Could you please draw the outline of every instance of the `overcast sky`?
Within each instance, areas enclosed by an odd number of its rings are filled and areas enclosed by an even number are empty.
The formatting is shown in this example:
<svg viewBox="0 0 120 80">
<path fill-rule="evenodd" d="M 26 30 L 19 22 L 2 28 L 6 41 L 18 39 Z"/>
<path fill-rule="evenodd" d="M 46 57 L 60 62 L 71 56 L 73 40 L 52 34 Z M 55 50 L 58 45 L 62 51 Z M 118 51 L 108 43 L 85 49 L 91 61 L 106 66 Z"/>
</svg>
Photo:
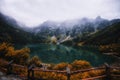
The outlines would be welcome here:
<svg viewBox="0 0 120 80">
<path fill-rule="evenodd" d="M 97 16 L 100 16 L 104 18 L 111 19 L 116 18 L 120 18 L 120 0 L 0 0 L 0 9 L 3 13 L 12 17 L 18 21 L 30 27 L 35 26 L 36 26 L 47 20 L 60 21 L 68 20 L 73 19 L 78 19 L 83 17 L 94 18 Z"/>
</svg>

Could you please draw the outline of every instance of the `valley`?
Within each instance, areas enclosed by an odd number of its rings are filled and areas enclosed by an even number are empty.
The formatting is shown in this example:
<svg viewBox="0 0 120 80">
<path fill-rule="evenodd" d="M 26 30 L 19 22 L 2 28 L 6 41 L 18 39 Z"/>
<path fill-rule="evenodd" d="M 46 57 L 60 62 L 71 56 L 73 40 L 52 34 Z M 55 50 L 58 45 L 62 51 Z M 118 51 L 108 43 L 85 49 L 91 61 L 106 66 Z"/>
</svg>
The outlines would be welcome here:
<svg viewBox="0 0 120 80">
<path fill-rule="evenodd" d="M 91 19 L 85 18 L 81 19 L 62 22 L 60 23 L 51 21 L 47 21 L 42 24 L 41 25 L 36 27 L 32 29 L 32 28 L 24 28 L 19 26 L 15 20 L 11 18 L 0 13 L 0 42 L 6 42 L 11 43 L 15 45 L 16 44 L 36 44 L 43 43 L 48 44 L 52 43 L 57 45 L 61 44 L 69 46 L 81 46 L 88 45 L 95 46 L 99 47 L 99 50 L 104 53 L 105 52 L 110 52 L 117 53 L 118 57 L 120 53 L 119 49 L 120 47 L 120 31 L 119 33 L 120 27 L 120 19 L 109 20 L 105 19 L 104 19 L 99 16 L 95 19 Z M 110 47 L 105 48 L 108 44 L 108 47 L 109 45 L 112 47 Z M 68 27 L 69 25 L 69 29 Z M 115 46 L 112 46 L 113 45 Z M 104 49 L 103 48 L 104 46 Z"/>
</svg>

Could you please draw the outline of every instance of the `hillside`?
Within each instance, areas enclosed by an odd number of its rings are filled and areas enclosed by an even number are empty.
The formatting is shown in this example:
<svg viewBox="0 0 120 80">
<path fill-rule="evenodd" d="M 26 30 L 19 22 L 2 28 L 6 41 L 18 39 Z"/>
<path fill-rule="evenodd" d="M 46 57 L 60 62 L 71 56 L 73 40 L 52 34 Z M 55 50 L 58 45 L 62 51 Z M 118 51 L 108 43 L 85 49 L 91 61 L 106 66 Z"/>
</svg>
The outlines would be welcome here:
<svg viewBox="0 0 120 80">
<path fill-rule="evenodd" d="M 110 21 L 106 19 L 102 18 L 99 16 L 94 19 L 84 18 L 74 20 L 70 20 L 61 22 L 50 21 L 46 21 L 40 25 L 33 29 L 33 31 L 36 35 L 45 36 L 43 37 L 52 36 L 56 36 L 58 38 L 62 38 L 64 36 L 69 36 L 69 35 L 73 37 L 79 36 L 84 35 L 82 36 L 87 35 L 89 35 L 91 33 L 95 32 L 95 31 L 103 29 L 109 25 L 110 25 Z"/>
<path fill-rule="evenodd" d="M 20 29 L 18 25 L 16 24 L 18 23 L 9 24 L 11 23 L 6 20 L 6 16 L 4 16 L 4 15 L 0 13 L 0 42 L 7 42 L 19 44 L 33 43 L 34 41 L 34 43 L 39 42 L 40 42 L 40 41 L 36 35 L 35 37 L 32 33 L 24 31 L 25 30 Z M 16 25 L 13 25 L 14 24 Z"/>
<path fill-rule="evenodd" d="M 106 45 L 114 43 L 116 44 L 120 43 L 120 22 L 116 23 L 115 23 L 110 26 L 103 29 L 99 31 L 94 34 L 89 36 L 85 41 L 84 39 L 84 44 L 88 44 L 97 45 Z"/>
<path fill-rule="evenodd" d="M 114 19 L 110 21 L 102 18 L 99 16 L 95 18 L 97 19 L 91 19 L 85 18 L 77 20 L 73 20 L 60 23 L 49 21 L 44 22 L 44 23 L 37 27 L 33 29 L 25 28 L 25 29 L 20 27 L 17 22 L 13 19 L 0 13 L 0 42 L 7 42 L 20 44 L 35 43 L 43 43 L 50 42 L 50 38 L 55 35 L 59 42 L 60 41 L 64 39 L 69 36 L 72 38 L 74 43 L 82 42 L 86 45 L 90 44 L 91 45 L 104 45 L 114 43 L 120 43 L 120 39 L 119 38 L 120 34 L 119 29 L 120 31 L 120 20 L 118 19 Z M 66 44 L 71 43 L 71 41 L 70 41 Z"/>
<path fill-rule="evenodd" d="M 84 38 L 83 42 L 82 40 L 83 44 L 84 45 L 90 45 L 99 46 L 99 50 L 103 53 L 109 53 L 109 55 L 115 55 L 120 57 L 120 22 L 118 22 L 111 25 L 112 26 L 102 29 L 104 30 L 99 31 L 94 34 Z"/>
</svg>

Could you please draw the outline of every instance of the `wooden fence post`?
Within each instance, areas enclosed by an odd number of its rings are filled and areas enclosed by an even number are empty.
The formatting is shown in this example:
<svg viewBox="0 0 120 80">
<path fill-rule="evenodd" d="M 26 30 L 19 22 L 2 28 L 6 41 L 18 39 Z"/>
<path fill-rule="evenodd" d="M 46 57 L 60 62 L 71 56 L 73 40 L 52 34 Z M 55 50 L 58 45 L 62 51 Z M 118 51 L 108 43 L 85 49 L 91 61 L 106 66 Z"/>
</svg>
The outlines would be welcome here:
<svg viewBox="0 0 120 80">
<path fill-rule="evenodd" d="M 12 70 L 13 70 L 12 66 L 13 60 L 12 60 L 8 63 L 7 68 L 7 75 L 12 74 Z"/>
<path fill-rule="evenodd" d="M 110 67 L 106 62 L 105 64 L 105 72 L 106 76 L 105 80 L 111 80 L 111 78 Z"/>
<path fill-rule="evenodd" d="M 67 76 L 67 80 L 70 80 L 71 75 L 70 70 L 70 68 L 68 67 L 66 67 Z"/>
<path fill-rule="evenodd" d="M 33 71 L 34 66 L 32 69 L 32 80 L 35 80 L 34 77 L 35 79 L 34 74 L 34 69 Z"/>
<path fill-rule="evenodd" d="M 35 68 L 35 65 L 33 64 L 29 67 L 28 68 L 28 76 L 27 74 L 28 80 L 34 80 L 34 72 L 33 68 Z M 31 76 L 30 77 L 30 75 L 31 75 Z"/>
<path fill-rule="evenodd" d="M 30 70 L 28 68 L 27 74 L 28 72 L 27 76 L 28 80 L 30 80 Z"/>
</svg>

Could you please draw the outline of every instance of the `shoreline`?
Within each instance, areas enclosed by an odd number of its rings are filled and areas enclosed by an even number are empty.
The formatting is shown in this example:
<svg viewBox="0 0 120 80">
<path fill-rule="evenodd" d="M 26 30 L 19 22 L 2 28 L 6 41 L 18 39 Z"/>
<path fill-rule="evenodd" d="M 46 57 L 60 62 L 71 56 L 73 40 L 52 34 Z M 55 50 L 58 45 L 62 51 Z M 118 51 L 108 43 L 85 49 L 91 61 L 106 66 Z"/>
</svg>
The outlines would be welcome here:
<svg viewBox="0 0 120 80">
<path fill-rule="evenodd" d="M 118 55 L 118 53 L 115 53 L 110 52 L 106 53 L 102 53 L 106 55 L 110 55 L 116 57 L 118 59 L 120 59 L 120 57 L 116 55 Z"/>
</svg>

